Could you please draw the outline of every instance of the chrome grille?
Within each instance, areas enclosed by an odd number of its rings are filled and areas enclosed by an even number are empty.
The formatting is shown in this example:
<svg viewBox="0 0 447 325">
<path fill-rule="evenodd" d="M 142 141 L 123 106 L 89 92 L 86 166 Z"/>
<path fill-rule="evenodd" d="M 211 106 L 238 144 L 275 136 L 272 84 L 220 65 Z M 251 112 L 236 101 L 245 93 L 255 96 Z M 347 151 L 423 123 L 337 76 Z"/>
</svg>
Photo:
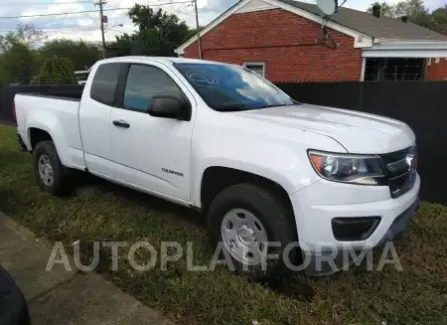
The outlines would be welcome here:
<svg viewBox="0 0 447 325">
<path fill-rule="evenodd" d="M 387 182 L 389 186 L 392 198 L 396 198 L 408 192 L 414 185 L 416 178 L 417 154 L 417 150 L 415 146 L 413 146 L 402 150 L 390 153 L 380 155 L 385 165 Z"/>
</svg>

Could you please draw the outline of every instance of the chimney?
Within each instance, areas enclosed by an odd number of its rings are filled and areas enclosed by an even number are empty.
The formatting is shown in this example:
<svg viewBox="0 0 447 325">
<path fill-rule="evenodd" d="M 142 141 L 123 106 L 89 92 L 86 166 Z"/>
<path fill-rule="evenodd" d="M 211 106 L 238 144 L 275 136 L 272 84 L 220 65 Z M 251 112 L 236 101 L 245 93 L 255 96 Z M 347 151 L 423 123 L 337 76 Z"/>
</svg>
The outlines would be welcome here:
<svg viewBox="0 0 447 325">
<path fill-rule="evenodd" d="M 375 4 L 372 9 L 372 13 L 374 17 L 380 18 L 381 12 L 381 5 L 379 4 Z"/>
<path fill-rule="evenodd" d="M 401 17 L 401 19 L 403 23 L 407 23 L 409 18 L 409 17 L 405 15 Z"/>
</svg>

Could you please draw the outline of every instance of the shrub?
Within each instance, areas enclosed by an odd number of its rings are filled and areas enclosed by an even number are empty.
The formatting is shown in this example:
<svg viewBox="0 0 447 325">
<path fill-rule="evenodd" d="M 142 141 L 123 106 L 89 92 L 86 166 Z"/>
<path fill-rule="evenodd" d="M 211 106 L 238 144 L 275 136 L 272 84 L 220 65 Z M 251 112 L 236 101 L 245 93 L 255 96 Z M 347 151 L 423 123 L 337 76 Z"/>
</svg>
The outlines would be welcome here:
<svg viewBox="0 0 447 325">
<path fill-rule="evenodd" d="M 39 73 L 34 77 L 31 83 L 32 85 L 55 84 L 76 84 L 77 80 L 74 71 L 74 66 L 72 62 L 68 59 L 63 57 L 52 56 L 44 62 L 40 69 Z"/>
</svg>

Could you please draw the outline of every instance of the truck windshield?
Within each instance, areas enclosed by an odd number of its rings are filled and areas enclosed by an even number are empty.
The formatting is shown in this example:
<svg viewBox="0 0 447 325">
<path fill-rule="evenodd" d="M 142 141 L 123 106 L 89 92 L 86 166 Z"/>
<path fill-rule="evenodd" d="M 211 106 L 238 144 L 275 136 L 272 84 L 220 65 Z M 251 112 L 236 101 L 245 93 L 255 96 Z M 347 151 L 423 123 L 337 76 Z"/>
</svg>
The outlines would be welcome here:
<svg viewBox="0 0 447 325">
<path fill-rule="evenodd" d="M 230 65 L 199 63 L 178 63 L 174 65 L 179 71 L 190 83 L 208 105 L 213 109 L 224 112 L 235 111 L 251 110 L 272 107 L 293 105 L 297 103 L 280 90 L 249 70 Z"/>
</svg>

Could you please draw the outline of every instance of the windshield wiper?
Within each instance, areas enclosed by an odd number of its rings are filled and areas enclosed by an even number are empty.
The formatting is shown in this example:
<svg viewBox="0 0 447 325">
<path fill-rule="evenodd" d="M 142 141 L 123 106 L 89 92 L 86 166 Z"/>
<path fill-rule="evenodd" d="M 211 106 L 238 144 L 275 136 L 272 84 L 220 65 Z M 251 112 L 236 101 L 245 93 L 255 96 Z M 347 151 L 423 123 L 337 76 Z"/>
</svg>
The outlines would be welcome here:
<svg viewBox="0 0 447 325">
<path fill-rule="evenodd" d="M 225 106 L 219 108 L 219 111 L 224 112 L 234 112 L 252 110 L 253 110 L 276 107 L 291 106 L 295 105 L 300 104 L 302 104 L 298 102 L 294 102 L 290 104 L 275 104 L 267 105 L 256 107 L 251 107 L 245 104 L 236 104 Z"/>
<path fill-rule="evenodd" d="M 244 104 L 234 104 L 232 105 L 224 106 L 219 108 L 219 111 L 224 112 L 232 112 L 243 111 L 253 109 Z"/>
</svg>

